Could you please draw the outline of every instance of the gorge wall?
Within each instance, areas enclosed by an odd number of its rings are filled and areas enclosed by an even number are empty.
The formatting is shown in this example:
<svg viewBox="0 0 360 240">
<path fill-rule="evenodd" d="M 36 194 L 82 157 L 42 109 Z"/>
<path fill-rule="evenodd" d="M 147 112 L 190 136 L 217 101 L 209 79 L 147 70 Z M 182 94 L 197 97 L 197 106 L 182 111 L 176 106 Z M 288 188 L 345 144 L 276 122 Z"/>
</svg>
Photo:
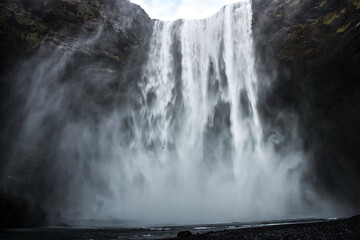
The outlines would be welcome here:
<svg viewBox="0 0 360 240">
<path fill-rule="evenodd" d="M 126 1 L 4 1 L 0 3 L 1 47 L 1 117 L 1 159 L 0 166 L 2 178 L 1 191 L 8 195 L 23 196 L 46 209 L 54 209 L 50 206 L 66 204 L 59 196 L 59 186 L 63 184 L 65 193 L 69 182 L 64 175 L 58 173 L 62 163 L 57 161 L 56 156 L 61 147 L 58 145 L 59 133 L 58 129 L 62 129 L 69 116 L 80 119 L 87 119 L 91 122 L 96 122 L 104 114 L 108 114 L 110 109 L 131 101 L 131 91 L 138 86 L 134 79 L 140 78 L 138 70 L 146 57 L 146 45 L 152 33 L 153 22 L 141 8 Z M 50 210 L 48 220 L 58 219 L 61 213 Z M 66 105 L 61 103 L 65 96 L 69 100 Z M 37 111 L 39 118 L 33 122 L 31 117 L 35 117 Z M 25 134 L 24 127 L 31 131 Z M 7 208 L 11 203 L 0 206 Z M 29 114 L 33 108 L 35 115 Z M 4 213 L 5 220 L 10 218 Z M 21 207 L 17 212 L 24 212 Z M 67 97 L 61 91 L 67 92 Z M 18 218 L 15 213 L 14 218 Z"/>
<path fill-rule="evenodd" d="M 305 180 L 312 181 L 327 198 L 335 198 L 341 202 L 345 202 L 358 211 L 359 193 L 359 143 L 359 121 L 360 111 L 359 92 L 360 20 L 360 14 L 359 1 L 344 1 L 328 0 L 326 1 L 253 1 L 254 11 L 254 34 L 258 56 L 260 64 L 259 69 L 264 72 L 265 79 L 271 79 L 271 86 L 263 96 L 264 112 L 265 119 L 272 118 L 278 109 L 290 109 L 298 114 L 304 147 L 311 155 L 311 170 Z"/>
</svg>

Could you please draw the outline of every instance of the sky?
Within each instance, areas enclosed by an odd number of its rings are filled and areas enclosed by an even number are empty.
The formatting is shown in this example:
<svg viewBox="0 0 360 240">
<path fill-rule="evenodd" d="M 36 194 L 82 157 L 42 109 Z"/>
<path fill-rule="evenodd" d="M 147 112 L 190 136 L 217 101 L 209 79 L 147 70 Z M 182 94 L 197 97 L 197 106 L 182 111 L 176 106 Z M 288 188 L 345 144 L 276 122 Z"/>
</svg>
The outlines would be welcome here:
<svg viewBox="0 0 360 240">
<path fill-rule="evenodd" d="M 240 0 L 129 0 L 132 2 L 141 6 L 148 14 L 151 18 L 163 20 L 189 19 L 196 19 L 209 17 L 218 11 L 224 5 L 232 3 L 242 1 Z"/>
</svg>

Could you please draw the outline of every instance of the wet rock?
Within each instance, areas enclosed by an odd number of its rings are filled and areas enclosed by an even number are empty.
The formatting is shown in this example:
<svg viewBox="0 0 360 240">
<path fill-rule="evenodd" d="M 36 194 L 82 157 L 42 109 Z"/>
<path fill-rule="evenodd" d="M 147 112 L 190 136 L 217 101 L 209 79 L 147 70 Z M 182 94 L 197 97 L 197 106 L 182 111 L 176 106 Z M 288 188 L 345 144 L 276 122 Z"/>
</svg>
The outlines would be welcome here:
<svg viewBox="0 0 360 240">
<path fill-rule="evenodd" d="M 46 220 L 46 214 L 44 210 L 39 206 L 23 198 L 14 196 L 10 196 L 5 194 L 0 194 L 0 228 L 16 228 L 37 227 L 42 226 Z"/>
<path fill-rule="evenodd" d="M 271 125 L 269 129 L 277 126 L 277 119 L 280 108 L 282 112 L 289 111 L 299 116 L 299 128 L 301 137 L 304 141 L 303 149 L 312 155 L 311 163 L 312 167 L 310 171 L 316 187 L 328 193 L 343 203 L 353 205 L 358 212 L 360 208 L 360 165 L 358 159 L 360 152 L 360 140 L 359 136 L 360 128 L 360 15 L 359 1 L 352 0 L 344 1 L 333 0 L 315 1 L 271 1 L 253 0 L 253 7 L 254 11 L 253 23 L 255 47 L 259 64 L 258 70 L 264 79 L 270 79 L 271 83 L 270 87 L 265 84 L 259 87 L 260 91 L 259 108 L 265 121 Z"/>
<path fill-rule="evenodd" d="M 23 84 L 18 85 L 14 80 L 19 68 L 31 62 L 42 61 L 41 59 L 56 58 L 61 59 L 65 52 L 72 52 L 71 60 L 65 61 L 66 69 L 60 75 L 58 83 L 63 84 L 73 83 L 81 85 L 71 87 L 85 90 L 78 94 L 87 95 L 90 100 L 83 100 L 93 106 L 88 109 L 76 104 L 71 107 L 72 111 L 82 114 L 91 114 L 96 120 L 102 113 L 97 110 L 99 105 L 106 112 L 124 99 L 131 83 L 135 87 L 136 81 L 128 82 L 122 74 L 127 65 L 142 65 L 137 59 L 137 54 L 143 56 L 144 47 L 151 36 L 153 21 L 140 6 L 133 4 L 127 0 L 86 0 L 82 1 L 74 0 L 54 0 L 40 1 L 18 0 L 5 0 L 0 2 L 0 116 L 8 116 L 0 118 L 0 154 L 0 178 L 6 177 L 5 172 L 6 166 L 15 160 L 10 157 L 17 134 L 12 134 L 18 126 L 11 116 L 18 116 L 17 109 L 22 103 L 22 96 L 18 98 L 15 93 Z M 56 194 L 56 188 L 52 185 L 55 181 L 43 181 L 45 175 L 49 174 L 49 168 L 36 166 L 46 166 L 54 160 L 47 154 L 40 157 L 31 154 L 30 159 L 26 161 L 35 167 L 25 170 L 37 180 L 32 181 L 16 176 L 19 181 L 16 187 L 8 187 L 18 195 L 25 194 L 33 199 L 42 199 L 45 192 L 46 198 L 43 206 L 53 206 L 51 196 Z M 140 79 L 140 71 L 132 71 L 130 79 Z M 42 151 L 46 152 L 51 140 L 48 146 L 41 146 Z M 50 219 L 51 223 L 55 224 L 61 221 Z M 80 103 L 83 99 L 79 98 L 73 101 Z M 146 57 L 142 57 L 140 61 L 145 61 Z M 78 81 L 74 79 L 82 79 L 87 81 Z M 46 209 L 51 214 L 52 209 Z M 4 187 L 8 189 L 7 182 Z M 94 82 L 99 80 L 100 84 Z"/>
<path fill-rule="evenodd" d="M 177 235 L 178 238 L 187 238 L 192 236 L 192 233 L 189 231 L 180 231 Z"/>
<path fill-rule="evenodd" d="M 92 52 L 84 48 L 83 50 L 87 55 L 96 56 L 101 56 L 108 59 L 110 62 L 123 63 L 131 52 L 149 38 L 152 32 L 152 27 L 153 21 L 140 7 L 125 0 L 116 0 L 100 1 L 96 0 L 76 1 L 60 1 L 60 0 L 48 1 L 45 5 L 43 1 L 35 1 L 7 0 L 0 3 L 0 75 L 7 72 L 11 67 L 20 57 L 24 57 L 35 52 L 37 49 L 45 44 L 50 44 L 54 46 L 69 46 L 73 40 L 80 36 L 88 38 L 97 34 L 102 31 L 100 38 Z"/>
</svg>

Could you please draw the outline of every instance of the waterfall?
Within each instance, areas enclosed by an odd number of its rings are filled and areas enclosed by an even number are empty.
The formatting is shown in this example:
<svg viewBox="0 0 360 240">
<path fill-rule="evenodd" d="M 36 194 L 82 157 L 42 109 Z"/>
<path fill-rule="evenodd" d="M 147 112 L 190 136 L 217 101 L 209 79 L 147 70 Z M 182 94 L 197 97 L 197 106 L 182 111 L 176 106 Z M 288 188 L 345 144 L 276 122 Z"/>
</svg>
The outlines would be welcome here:
<svg viewBox="0 0 360 240">
<path fill-rule="evenodd" d="M 300 206 L 300 196 L 301 156 L 290 156 L 284 163 L 264 142 L 262 125 L 258 115 L 257 94 L 258 79 L 255 70 L 255 63 L 251 25 L 252 13 L 250 0 L 225 7 L 215 15 L 207 19 L 199 20 L 180 20 L 172 22 L 156 21 L 150 45 L 149 58 L 143 72 L 143 76 L 139 86 L 142 98 L 140 102 L 139 125 L 140 132 L 135 146 L 144 146 L 143 152 L 147 155 L 145 162 L 138 166 L 142 171 L 147 186 L 143 204 L 149 204 L 148 208 L 155 207 L 164 218 L 169 217 L 168 221 L 178 217 L 187 221 L 225 221 L 258 217 L 285 217 L 289 205 Z"/>
<path fill-rule="evenodd" d="M 152 224 L 180 224 L 240 221 L 306 216 L 308 203 L 314 195 L 302 180 L 307 166 L 306 158 L 300 149 L 295 147 L 285 153 L 276 150 L 273 143 L 283 136 L 276 130 L 272 138 L 264 135 L 266 129 L 260 116 L 258 100 L 260 80 L 255 70 L 254 46 L 252 35 L 252 12 L 250 0 L 223 7 L 215 16 L 201 20 L 156 21 L 145 62 L 141 69 L 140 78 L 122 83 L 127 90 L 116 95 L 113 99 L 121 99 L 121 103 L 103 107 L 104 90 L 116 77 L 108 77 L 114 70 L 104 67 L 97 71 L 80 69 L 65 81 L 60 81 L 73 59 L 79 44 L 91 48 L 101 34 L 102 29 L 91 39 L 87 39 L 71 48 L 60 48 L 49 58 L 28 62 L 19 79 L 18 87 L 26 100 L 22 113 L 25 118 L 13 156 L 18 160 L 8 165 L 9 175 L 19 172 L 21 167 L 31 165 L 36 169 L 36 162 L 30 163 L 19 155 L 45 156 L 50 160 L 45 168 L 42 180 L 48 184 L 48 190 L 56 193 L 48 205 L 60 211 L 63 216 L 69 218 L 116 218 Z M 85 92 L 86 87 L 92 91 Z"/>
</svg>

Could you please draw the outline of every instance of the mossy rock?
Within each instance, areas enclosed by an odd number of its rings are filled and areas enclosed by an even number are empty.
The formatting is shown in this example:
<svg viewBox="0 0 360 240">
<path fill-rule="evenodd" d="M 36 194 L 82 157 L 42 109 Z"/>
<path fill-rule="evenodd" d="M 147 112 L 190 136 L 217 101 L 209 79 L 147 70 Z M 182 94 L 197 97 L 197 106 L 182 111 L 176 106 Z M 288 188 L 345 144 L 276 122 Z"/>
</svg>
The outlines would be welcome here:
<svg viewBox="0 0 360 240">
<path fill-rule="evenodd" d="M 333 24 L 339 17 L 340 19 L 340 16 L 346 12 L 346 8 L 343 8 L 343 9 L 336 11 L 331 12 L 322 17 L 321 18 L 322 23 L 326 25 Z"/>
<path fill-rule="evenodd" d="M 350 21 L 349 23 L 345 25 L 338 29 L 337 29 L 336 33 L 342 33 L 346 31 L 353 22 L 354 21 Z"/>
</svg>

